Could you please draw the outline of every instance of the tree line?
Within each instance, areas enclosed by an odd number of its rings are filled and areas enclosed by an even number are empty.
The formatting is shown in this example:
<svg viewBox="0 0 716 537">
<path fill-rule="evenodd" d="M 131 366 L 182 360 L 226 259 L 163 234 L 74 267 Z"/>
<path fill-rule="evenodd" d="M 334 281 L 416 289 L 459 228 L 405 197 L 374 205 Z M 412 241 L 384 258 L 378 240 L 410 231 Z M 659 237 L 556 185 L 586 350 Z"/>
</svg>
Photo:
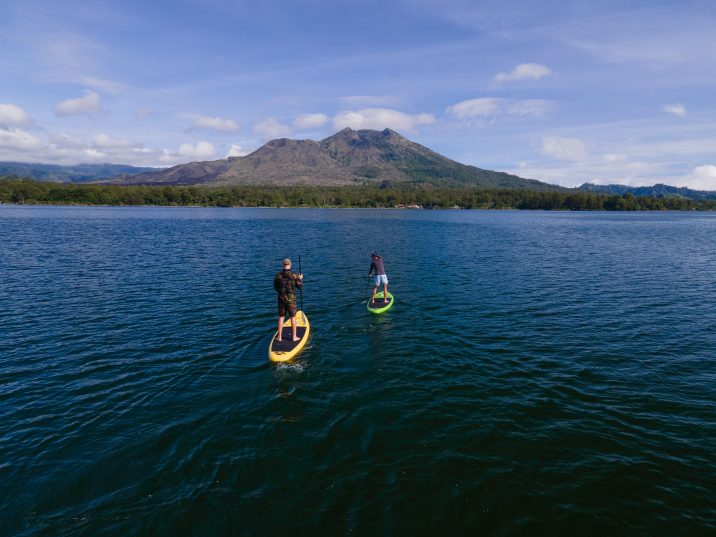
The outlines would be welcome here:
<svg viewBox="0 0 716 537">
<path fill-rule="evenodd" d="M 75 184 L 46 182 L 10 177 L 0 177 L 0 203 L 19 204 L 138 206 L 268 207 L 326 207 L 391 208 L 397 206 L 418 206 L 427 208 L 562 210 L 598 210 L 621 211 L 650 210 L 716 210 L 716 200 L 693 200 L 681 197 L 660 197 L 604 194 L 585 191 L 560 191 L 548 192 L 508 189 L 480 189 L 473 187 L 436 187 L 432 188 L 359 186 L 263 186 L 252 185 L 223 187 L 193 186 L 134 186 L 99 184 Z"/>
</svg>

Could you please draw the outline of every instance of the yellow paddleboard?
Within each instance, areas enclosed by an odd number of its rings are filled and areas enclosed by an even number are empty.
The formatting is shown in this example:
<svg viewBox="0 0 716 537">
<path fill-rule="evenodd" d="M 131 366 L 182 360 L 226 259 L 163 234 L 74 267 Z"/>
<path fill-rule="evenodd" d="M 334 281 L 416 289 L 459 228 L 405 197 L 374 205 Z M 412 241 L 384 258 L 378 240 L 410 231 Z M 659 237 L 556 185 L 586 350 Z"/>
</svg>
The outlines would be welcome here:
<svg viewBox="0 0 716 537">
<path fill-rule="evenodd" d="M 268 353 L 270 361 L 279 362 L 283 362 L 291 360 L 303 349 L 309 338 L 310 332 L 310 325 L 307 317 L 300 309 L 296 314 L 298 342 L 292 341 L 292 327 L 290 317 L 284 322 L 282 330 L 282 341 L 277 341 L 278 331 L 273 337 L 270 344 Z"/>
</svg>

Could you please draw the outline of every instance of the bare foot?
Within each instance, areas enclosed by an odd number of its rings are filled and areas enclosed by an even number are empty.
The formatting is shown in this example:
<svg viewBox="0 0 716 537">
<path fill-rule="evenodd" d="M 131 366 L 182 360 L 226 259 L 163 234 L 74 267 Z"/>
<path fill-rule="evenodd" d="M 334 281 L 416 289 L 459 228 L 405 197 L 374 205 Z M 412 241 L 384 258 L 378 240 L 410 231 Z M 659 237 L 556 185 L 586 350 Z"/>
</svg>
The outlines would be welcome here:
<svg viewBox="0 0 716 537">
<path fill-rule="evenodd" d="M 277 338 L 277 341 L 280 342 L 283 340 L 281 338 Z"/>
<path fill-rule="evenodd" d="M 300 338 L 296 337 L 293 337 L 292 340 L 293 341 L 295 342 L 300 341 Z"/>
</svg>

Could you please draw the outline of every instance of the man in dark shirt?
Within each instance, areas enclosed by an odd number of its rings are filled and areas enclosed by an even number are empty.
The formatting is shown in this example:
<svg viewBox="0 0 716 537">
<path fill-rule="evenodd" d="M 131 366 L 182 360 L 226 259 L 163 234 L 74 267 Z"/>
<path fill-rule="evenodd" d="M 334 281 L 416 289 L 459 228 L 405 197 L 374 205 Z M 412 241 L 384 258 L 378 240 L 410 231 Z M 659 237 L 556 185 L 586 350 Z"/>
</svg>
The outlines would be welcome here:
<svg viewBox="0 0 716 537">
<path fill-rule="evenodd" d="M 382 258 L 377 252 L 372 252 L 371 257 L 372 259 L 368 277 L 375 271 L 375 283 L 372 295 L 371 302 L 375 302 L 375 298 L 376 292 L 381 283 L 383 284 L 383 301 L 386 305 L 388 301 L 388 279 L 384 267 Z"/>
<path fill-rule="evenodd" d="M 297 311 L 296 304 L 295 287 L 302 288 L 303 274 L 296 274 L 291 271 L 291 260 L 287 258 L 283 262 L 283 270 L 278 272 L 274 279 L 274 287 L 278 294 L 278 330 L 277 341 L 282 341 L 282 330 L 286 312 L 290 315 L 292 327 L 292 341 L 298 341 L 296 315 Z"/>
</svg>

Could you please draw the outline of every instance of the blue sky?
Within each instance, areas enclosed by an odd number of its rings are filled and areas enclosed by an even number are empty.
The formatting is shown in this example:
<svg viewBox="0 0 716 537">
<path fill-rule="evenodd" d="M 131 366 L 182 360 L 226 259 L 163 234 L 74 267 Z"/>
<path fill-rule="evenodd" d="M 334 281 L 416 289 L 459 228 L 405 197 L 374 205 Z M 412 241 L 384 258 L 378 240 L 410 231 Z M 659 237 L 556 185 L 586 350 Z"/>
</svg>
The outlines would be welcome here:
<svg viewBox="0 0 716 537">
<path fill-rule="evenodd" d="M 570 186 L 586 182 L 640 184 L 660 182 L 716 190 L 716 2 L 697 0 L 574 0 L 570 1 L 532 0 L 309 0 L 263 1 L 179 0 L 168 2 L 86 0 L 49 1 L 0 2 L 0 160 L 55 163 L 106 162 L 159 166 L 246 154 L 275 136 L 320 139 L 342 128 L 393 128 L 406 136 L 461 162 Z"/>
</svg>

